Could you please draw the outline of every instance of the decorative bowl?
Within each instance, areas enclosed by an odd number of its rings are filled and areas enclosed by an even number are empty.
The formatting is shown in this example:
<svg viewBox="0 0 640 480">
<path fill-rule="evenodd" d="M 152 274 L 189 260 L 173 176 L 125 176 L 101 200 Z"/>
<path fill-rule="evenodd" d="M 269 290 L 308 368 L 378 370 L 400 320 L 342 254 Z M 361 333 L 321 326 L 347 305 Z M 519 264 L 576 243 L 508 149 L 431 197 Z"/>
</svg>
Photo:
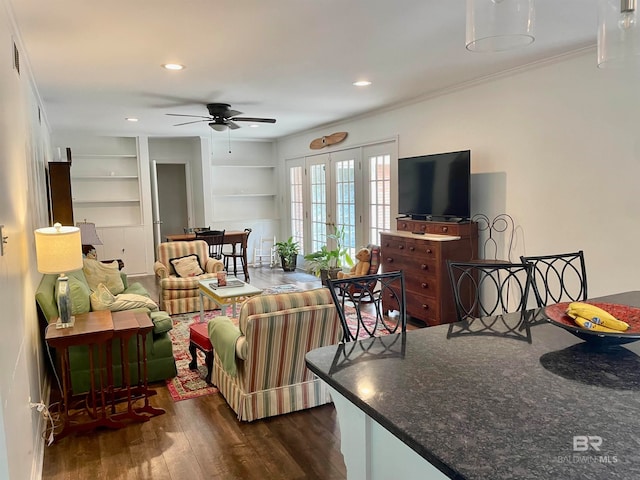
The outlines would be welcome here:
<svg viewBox="0 0 640 480">
<path fill-rule="evenodd" d="M 640 340 L 640 308 L 617 304 L 585 301 L 608 312 L 616 318 L 629 324 L 630 328 L 626 331 L 617 333 L 601 332 L 591 330 L 583 328 L 575 324 L 574 320 L 565 313 L 570 302 L 566 302 L 550 305 L 544 308 L 544 312 L 546 317 L 549 322 L 570 332 L 582 339 L 589 342 L 596 342 L 602 344 L 612 345 L 628 343 Z"/>
</svg>

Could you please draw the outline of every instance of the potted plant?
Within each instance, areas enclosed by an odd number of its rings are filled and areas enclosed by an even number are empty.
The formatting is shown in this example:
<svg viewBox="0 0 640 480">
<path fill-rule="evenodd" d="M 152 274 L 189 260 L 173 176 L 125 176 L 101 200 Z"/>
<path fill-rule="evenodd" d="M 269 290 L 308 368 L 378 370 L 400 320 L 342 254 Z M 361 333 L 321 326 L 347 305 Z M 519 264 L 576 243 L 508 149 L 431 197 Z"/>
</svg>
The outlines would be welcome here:
<svg viewBox="0 0 640 480">
<path fill-rule="evenodd" d="M 293 237 L 289 237 L 286 241 L 280 241 L 275 244 L 276 249 L 276 253 L 280 256 L 282 269 L 286 272 L 295 271 L 297 263 L 297 256 L 299 252 L 299 246 L 298 242 L 293 242 Z"/>
<path fill-rule="evenodd" d="M 328 238 L 335 240 L 336 248 L 329 250 L 325 245 L 318 251 L 305 255 L 306 267 L 308 271 L 321 278 L 323 284 L 327 278 L 337 278 L 337 272 L 341 270 L 343 264 L 352 266 L 353 262 L 349 254 L 348 248 L 344 247 L 345 239 L 344 227 L 338 228 L 336 227 L 334 233 L 328 235 Z"/>
</svg>

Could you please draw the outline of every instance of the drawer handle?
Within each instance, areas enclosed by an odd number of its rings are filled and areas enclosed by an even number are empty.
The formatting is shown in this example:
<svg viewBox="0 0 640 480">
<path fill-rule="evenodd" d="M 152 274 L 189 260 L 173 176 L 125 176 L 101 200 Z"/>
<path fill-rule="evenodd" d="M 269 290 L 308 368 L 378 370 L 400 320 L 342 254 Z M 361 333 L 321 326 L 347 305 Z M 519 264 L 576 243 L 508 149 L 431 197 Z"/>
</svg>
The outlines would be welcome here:
<svg viewBox="0 0 640 480">
<path fill-rule="evenodd" d="M 422 282 L 421 286 L 424 290 L 425 289 L 429 287 L 428 283 L 423 283 Z"/>
<path fill-rule="evenodd" d="M 388 257 L 386 261 L 388 262 L 386 263 L 393 263 L 393 258 Z"/>
<path fill-rule="evenodd" d="M 429 310 L 429 305 L 425 304 L 422 305 L 423 310 Z"/>
<path fill-rule="evenodd" d="M 408 249 L 412 252 L 415 251 L 415 247 L 412 246 Z"/>
<path fill-rule="evenodd" d="M 429 247 L 426 251 L 427 254 L 431 254 L 432 252 L 432 251 Z"/>
<path fill-rule="evenodd" d="M 403 244 L 402 246 L 401 244 L 398 248 L 401 250 L 405 249 L 404 248 Z"/>
<path fill-rule="evenodd" d="M 429 268 L 429 266 L 425 264 L 422 264 L 421 267 L 422 270 L 428 270 Z"/>
<path fill-rule="evenodd" d="M 448 227 L 444 226 L 446 227 L 442 227 L 442 231 L 445 232 L 449 231 L 448 230 Z"/>
</svg>

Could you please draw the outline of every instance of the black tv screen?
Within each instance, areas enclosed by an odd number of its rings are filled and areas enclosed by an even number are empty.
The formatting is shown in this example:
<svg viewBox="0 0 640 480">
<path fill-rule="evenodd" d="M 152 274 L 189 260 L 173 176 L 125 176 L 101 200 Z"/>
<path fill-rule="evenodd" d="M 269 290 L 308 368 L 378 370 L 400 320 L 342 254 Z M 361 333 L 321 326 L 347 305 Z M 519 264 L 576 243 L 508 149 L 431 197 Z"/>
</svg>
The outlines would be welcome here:
<svg viewBox="0 0 640 480">
<path fill-rule="evenodd" d="M 399 213 L 419 219 L 428 219 L 432 217 L 464 219 L 470 218 L 470 150 L 460 151 L 404 158 L 398 160 L 398 186 L 399 198 L 398 207 Z"/>
</svg>

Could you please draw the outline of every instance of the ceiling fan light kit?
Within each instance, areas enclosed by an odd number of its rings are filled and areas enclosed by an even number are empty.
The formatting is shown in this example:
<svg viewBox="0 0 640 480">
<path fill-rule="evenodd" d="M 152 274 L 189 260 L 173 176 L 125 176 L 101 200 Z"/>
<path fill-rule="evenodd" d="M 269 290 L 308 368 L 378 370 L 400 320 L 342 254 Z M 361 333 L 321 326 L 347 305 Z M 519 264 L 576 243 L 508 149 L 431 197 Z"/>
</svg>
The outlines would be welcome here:
<svg viewBox="0 0 640 480">
<path fill-rule="evenodd" d="M 640 27 L 637 9 L 637 0 L 598 0 L 598 23 L 597 46 L 598 68 L 640 67 Z"/>
<path fill-rule="evenodd" d="M 534 42 L 535 37 L 534 32 L 535 21 L 534 0 L 467 0 L 466 7 L 466 48 L 473 52 L 498 52 L 526 46 Z"/>
</svg>

